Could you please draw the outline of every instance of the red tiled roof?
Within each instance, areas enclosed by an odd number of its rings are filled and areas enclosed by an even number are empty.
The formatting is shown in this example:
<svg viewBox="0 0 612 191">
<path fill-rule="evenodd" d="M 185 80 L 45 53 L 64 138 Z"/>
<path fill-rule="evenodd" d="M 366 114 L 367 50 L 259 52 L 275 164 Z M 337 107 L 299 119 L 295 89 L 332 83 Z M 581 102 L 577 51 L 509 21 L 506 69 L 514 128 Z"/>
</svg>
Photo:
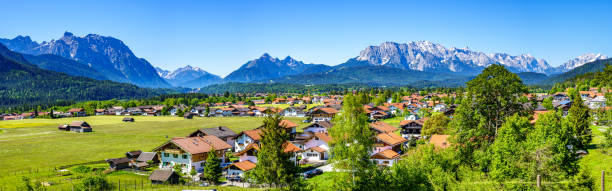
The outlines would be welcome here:
<svg viewBox="0 0 612 191">
<path fill-rule="evenodd" d="M 380 132 L 384 133 L 393 132 L 398 130 L 397 128 L 390 125 L 386 123 L 379 121 L 377 122 L 372 123 L 368 124 L 373 128 Z"/>
<path fill-rule="evenodd" d="M 191 154 L 196 154 L 208 152 L 212 150 L 224 150 L 232 148 L 232 147 L 224 141 L 212 135 L 206 135 L 208 136 L 200 137 L 174 138 L 170 141 L 187 152 Z"/>
<path fill-rule="evenodd" d="M 261 129 L 255 129 L 251 130 L 247 130 L 242 132 L 243 133 L 250 137 L 252 139 L 256 141 L 260 140 L 261 138 Z"/>
<path fill-rule="evenodd" d="M 371 158 L 382 159 L 393 159 L 398 157 L 401 155 L 396 152 L 390 149 L 389 149 L 377 153 L 371 156 Z"/>
<path fill-rule="evenodd" d="M 281 122 L 280 120 L 279 126 L 289 129 L 289 128 L 293 128 L 298 126 L 298 125 L 288 120 L 282 120 Z"/>
<path fill-rule="evenodd" d="M 448 141 L 449 135 L 432 135 L 429 141 L 429 143 L 430 143 L 437 147 L 442 148 L 446 148 L 450 146 L 450 144 Z"/>
<path fill-rule="evenodd" d="M 239 162 L 233 163 L 229 166 L 234 166 L 238 168 L 243 171 L 248 171 L 255 168 L 256 166 L 256 164 L 250 161 L 247 160 Z"/>
<path fill-rule="evenodd" d="M 407 140 L 399 135 L 392 133 L 381 133 L 376 136 L 377 139 L 390 145 L 395 145 L 403 143 L 407 141 Z"/>
</svg>

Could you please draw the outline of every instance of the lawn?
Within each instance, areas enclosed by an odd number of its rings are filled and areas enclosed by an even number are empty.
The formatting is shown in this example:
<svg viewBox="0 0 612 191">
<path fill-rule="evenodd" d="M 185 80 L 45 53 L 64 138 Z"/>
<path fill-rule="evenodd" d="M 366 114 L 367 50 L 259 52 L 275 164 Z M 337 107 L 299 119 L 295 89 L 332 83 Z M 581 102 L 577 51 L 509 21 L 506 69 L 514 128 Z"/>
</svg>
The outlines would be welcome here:
<svg viewBox="0 0 612 191">
<path fill-rule="evenodd" d="M 94 116 L 88 117 L 53 119 L 31 119 L 11 121 L 0 121 L 0 129 L 4 132 L 0 133 L 0 155 L 2 159 L 0 163 L 0 176 L 18 171 L 23 171 L 49 168 L 93 161 L 98 161 L 110 158 L 123 157 L 125 152 L 132 150 L 138 150 L 149 151 L 173 137 L 185 136 L 199 128 L 206 128 L 220 126 L 226 126 L 237 132 L 255 128 L 261 125 L 263 118 L 253 117 L 195 118 L 190 120 L 176 117 L 133 116 L 136 121 L 132 123 L 120 121 L 124 116 Z M 88 122 L 93 128 L 93 133 L 81 133 L 58 131 L 57 125 L 68 123 L 76 120 Z M 303 118 L 286 118 L 302 126 L 306 126 L 301 122 Z"/>
<path fill-rule="evenodd" d="M 596 181 L 596 188 L 601 188 L 601 174 L 602 170 L 605 170 L 605 190 L 612 190 L 612 148 L 602 148 L 603 139 L 602 130 L 606 128 L 606 127 L 591 126 L 593 134 L 593 138 L 592 145 L 591 149 L 587 149 L 589 154 L 580 160 L 580 166 L 586 166 L 591 169 L 592 175 Z"/>
</svg>

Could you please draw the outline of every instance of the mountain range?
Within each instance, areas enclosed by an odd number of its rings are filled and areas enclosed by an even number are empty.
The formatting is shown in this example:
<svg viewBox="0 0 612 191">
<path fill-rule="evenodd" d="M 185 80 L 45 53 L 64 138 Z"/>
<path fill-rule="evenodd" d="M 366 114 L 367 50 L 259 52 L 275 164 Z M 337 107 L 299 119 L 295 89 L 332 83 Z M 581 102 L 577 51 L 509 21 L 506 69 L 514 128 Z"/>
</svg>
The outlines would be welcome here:
<svg viewBox="0 0 612 191">
<path fill-rule="evenodd" d="M 86 77 L 74 76 L 59 72 L 44 69 L 34 64 L 30 63 L 28 57 L 16 52 L 11 51 L 0 43 L 0 78 L 2 82 L 0 85 L 0 107 L 19 107 L 26 108 L 38 105 L 61 103 L 70 103 L 75 101 L 94 100 L 125 99 L 143 98 L 173 92 L 166 89 L 156 89 L 142 88 L 132 84 L 115 82 L 108 80 L 97 80 Z M 45 60 L 47 58 L 42 58 L 36 57 L 35 59 Z"/>
<path fill-rule="evenodd" d="M 427 41 L 418 41 L 406 43 L 385 42 L 377 46 L 368 46 L 356 56 L 339 65 L 307 64 L 288 56 L 282 59 L 277 58 L 265 53 L 258 58 L 247 62 L 224 78 L 217 76 L 197 67 L 187 66 L 171 71 L 153 67 L 146 59 L 136 57 L 130 49 L 121 41 L 112 37 L 90 34 L 80 38 L 67 31 L 60 39 L 40 43 L 33 41 L 27 36 L 21 36 L 11 39 L 0 39 L 0 42 L 13 51 L 23 53 L 27 61 L 42 68 L 77 76 L 81 76 L 102 80 L 106 79 L 118 82 L 125 82 L 145 87 L 178 87 L 199 88 L 213 84 L 234 82 L 251 83 L 265 83 L 269 82 L 280 83 L 313 84 L 338 83 L 363 83 L 375 85 L 404 85 L 417 83 L 449 85 L 462 83 L 478 73 L 488 65 L 499 64 L 527 79 L 531 83 L 544 81 L 543 79 L 562 74 L 587 63 L 608 58 L 604 55 L 589 53 L 576 57 L 554 68 L 546 61 L 527 54 L 511 55 L 504 53 L 486 53 L 463 48 L 448 47 Z"/>
<path fill-rule="evenodd" d="M 169 83 L 174 86 L 180 87 L 197 88 L 206 86 L 217 83 L 223 79 L 216 75 L 209 73 L 204 70 L 200 68 L 187 65 L 187 66 L 171 71 L 166 70 L 156 67 L 157 73 Z"/>
<path fill-rule="evenodd" d="M 93 69 L 103 75 L 107 79 L 118 82 L 126 82 L 145 87 L 171 87 L 168 83 L 158 75 L 154 67 L 145 59 L 136 57 L 130 49 L 120 40 L 110 37 L 103 36 L 95 34 L 90 34 L 82 37 L 78 37 L 69 32 L 65 32 L 63 36 L 57 40 L 45 41 L 41 43 L 33 41 L 27 36 L 19 36 L 13 39 L 0 39 L 0 42 L 13 51 L 36 56 L 46 54 L 57 55 L 83 64 L 82 69 Z"/>
</svg>

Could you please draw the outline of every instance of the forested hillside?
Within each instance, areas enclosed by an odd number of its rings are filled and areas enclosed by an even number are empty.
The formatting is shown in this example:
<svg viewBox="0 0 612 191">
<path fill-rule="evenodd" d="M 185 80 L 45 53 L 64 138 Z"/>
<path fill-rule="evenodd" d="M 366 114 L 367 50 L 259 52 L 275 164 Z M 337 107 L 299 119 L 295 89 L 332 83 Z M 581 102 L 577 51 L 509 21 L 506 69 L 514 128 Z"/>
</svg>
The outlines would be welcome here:
<svg viewBox="0 0 612 191">
<path fill-rule="evenodd" d="M 0 82 L 0 107 L 30 107 L 36 105 L 44 105 L 67 100 L 72 101 L 97 100 L 139 98 L 152 96 L 170 92 L 169 90 L 158 90 L 138 87 L 134 85 L 114 82 L 106 80 L 102 81 L 83 77 L 76 77 L 57 72 L 42 69 L 29 63 L 21 54 L 10 51 L 4 46 L 0 45 Z"/>
</svg>

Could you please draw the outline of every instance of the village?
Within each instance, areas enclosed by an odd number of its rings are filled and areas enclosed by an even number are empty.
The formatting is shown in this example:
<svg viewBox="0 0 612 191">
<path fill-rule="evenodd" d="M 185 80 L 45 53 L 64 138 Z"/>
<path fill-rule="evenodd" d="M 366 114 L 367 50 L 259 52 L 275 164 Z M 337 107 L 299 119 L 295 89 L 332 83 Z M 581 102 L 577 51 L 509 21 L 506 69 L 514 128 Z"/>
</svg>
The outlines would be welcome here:
<svg viewBox="0 0 612 191">
<path fill-rule="evenodd" d="M 205 104 L 196 106 L 176 105 L 171 106 L 159 105 L 151 105 L 125 108 L 118 106 L 87 111 L 82 108 L 72 108 L 64 112 L 58 111 L 47 112 L 41 111 L 18 114 L 3 114 L 2 120 L 25 120 L 37 117 L 48 117 L 51 112 L 54 117 L 75 120 L 67 124 L 58 124 L 57 130 L 69 133 L 90 133 L 96 131 L 96 125 L 78 119 L 92 114 L 96 116 L 123 116 L 123 123 L 140 123 L 133 116 L 161 117 L 164 113 L 170 116 L 181 117 L 185 120 L 197 118 L 226 118 L 230 121 L 236 117 L 261 117 L 278 116 L 301 119 L 302 126 L 289 120 L 283 120 L 279 123 L 289 136 L 289 140 L 283 144 L 284 152 L 291 155 L 291 161 L 302 168 L 301 178 L 308 179 L 324 173 L 333 171 L 333 166 L 327 162 L 332 157 L 331 148 L 333 141 L 328 131 L 334 127 L 334 119 L 343 109 L 343 95 L 331 95 L 329 96 L 300 96 L 274 99 L 268 103 L 263 99 L 246 102 Z M 209 185 L 202 180 L 206 175 L 205 171 L 206 161 L 212 153 L 218 159 L 226 185 L 249 187 L 246 174 L 257 167 L 263 126 L 253 129 L 236 132 L 225 126 L 196 129 L 184 136 L 168 137 L 166 141 L 158 143 L 154 149 L 126 150 L 125 157 L 104 159 L 111 171 L 147 172 L 151 184 L 186 184 L 185 180 L 191 184 Z M 457 105 L 452 103 L 456 96 L 454 93 L 414 93 L 395 100 L 390 98 L 377 105 L 373 103 L 363 105 L 363 110 L 368 119 L 369 126 L 375 136 L 371 137 L 374 143 L 370 151 L 370 160 L 381 168 L 390 167 L 407 154 L 408 149 L 419 144 L 430 144 L 439 149 L 444 149 L 451 146 L 449 134 L 423 134 L 423 128 L 432 115 L 443 115 L 452 121 Z M 572 102 L 567 92 L 558 92 L 553 94 L 533 93 L 523 95 L 532 101 L 525 103 L 525 108 L 532 108 L 533 112 L 531 119 L 534 124 L 540 114 L 551 112 L 559 112 L 566 117 Z M 592 88 L 588 91 L 579 91 L 580 95 L 585 105 L 594 110 L 607 109 L 605 96 L 600 89 Z M 578 154 L 587 154 L 582 149 Z"/>
</svg>

